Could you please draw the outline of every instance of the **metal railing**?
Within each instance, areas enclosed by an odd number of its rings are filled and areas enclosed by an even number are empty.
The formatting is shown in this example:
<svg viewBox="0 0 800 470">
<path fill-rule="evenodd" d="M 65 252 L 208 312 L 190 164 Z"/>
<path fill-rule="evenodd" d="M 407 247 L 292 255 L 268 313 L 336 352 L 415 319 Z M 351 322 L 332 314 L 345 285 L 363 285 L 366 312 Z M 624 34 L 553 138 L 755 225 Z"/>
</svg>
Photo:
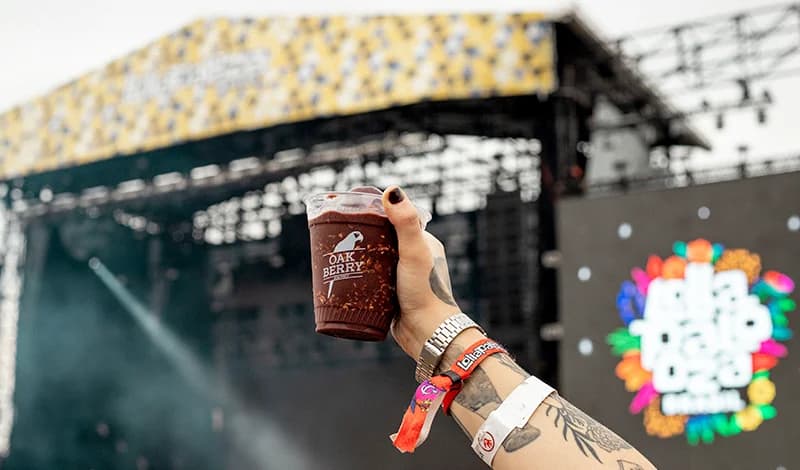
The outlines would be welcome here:
<svg viewBox="0 0 800 470">
<path fill-rule="evenodd" d="M 697 170 L 689 170 L 678 173 L 654 176 L 636 177 L 623 176 L 615 179 L 593 183 L 586 188 L 585 196 L 592 197 L 598 197 L 623 193 L 630 191 L 645 191 L 676 188 L 715 183 L 757 177 L 796 172 L 800 172 L 800 154 L 794 154 L 787 157 L 740 164 L 732 166 L 720 167 Z"/>
</svg>

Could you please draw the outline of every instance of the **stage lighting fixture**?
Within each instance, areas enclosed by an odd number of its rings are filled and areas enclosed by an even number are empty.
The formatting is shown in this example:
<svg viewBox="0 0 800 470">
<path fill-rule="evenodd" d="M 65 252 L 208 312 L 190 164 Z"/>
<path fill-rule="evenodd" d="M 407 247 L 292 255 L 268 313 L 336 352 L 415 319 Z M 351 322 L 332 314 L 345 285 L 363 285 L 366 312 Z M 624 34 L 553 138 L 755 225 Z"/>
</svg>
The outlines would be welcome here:
<svg viewBox="0 0 800 470">
<path fill-rule="evenodd" d="M 215 227 L 212 227 L 205 230 L 204 235 L 204 240 L 208 243 L 212 245 L 220 245 L 224 241 L 224 237 L 223 233 L 220 229 Z"/>
<path fill-rule="evenodd" d="M 85 207 L 89 205 L 95 205 L 104 203 L 109 200 L 110 191 L 108 187 L 104 186 L 94 186 L 83 190 L 80 195 L 81 205 Z M 55 197 L 61 196 L 59 195 Z"/>
<path fill-rule="evenodd" d="M 741 161 L 744 162 L 746 161 L 749 151 L 749 146 L 745 144 L 743 144 L 736 147 Z"/>
<path fill-rule="evenodd" d="M 555 322 L 557 323 L 548 323 L 541 326 L 540 333 L 540 338 L 544 341 L 559 341 L 563 338 L 564 332 L 563 324 Z"/>
<path fill-rule="evenodd" d="M 594 347 L 591 339 L 585 337 L 580 339 L 577 346 L 579 353 L 583 356 L 588 356 L 592 355 Z"/>
<path fill-rule="evenodd" d="M 236 173 L 241 172 L 255 172 L 259 170 L 261 163 L 259 159 L 255 157 L 249 157 L 231 161 L 228 166 L 229 171 Z"/>
<path fill-rule="evenodd" d="M 249 211 L 257 209 L 260 205 L 259 197 L 258 193 L 254 192 L 248 192 L 242 199 L 242 210 Z"/>
<path fill-rule="evenodd" d="M 42 202 L 48 202 L 52 201 L 53 195 L 53 194 L 52 190 L 46 187 L 40 191 L 39 197 Z"/>
<path fill-rule="evenodd" d="M 143 190 L 146 186 L 144 180 L 140 179 L 135 179 L 122 182 L 117 187 L 117 193 L 121 194 L 125 194 L 138 192 Z"/>
<path fill-rule="evenodd" d="M 689 186 L 693 185 L 695 181 L 693 172 L 691 170 L 687 169 L 685 173 L 685 174 L 687 181 L 687 185 Z"/>
<path fill-rule="evenodd" d="M 633 231 L 632 227 L 629 223 L 625 222 L 623 222 L 623 223 L 619 225 L 617 232 L 620 239 L 629 239 L 631 236 Z"/>
<path fill-rule="evenodd" d="M 560 267 L 563 258 L 561 252 L 554 250 L 549 250 L 542 253 L 541 258 L 541 263 L 543 267 L 548 268 L 555 269 Z"/>
<path fill-rule="evenodd" d="M 763 108 L 758 108 L 757 111 L 757 122 L 761 125 L 765 124 L 767 121 L 767 117 L 766 110 Z"/>
<path fill-rule="evenodd" d="M 796 232 L 800 231 L 800 216 L 796 215 L 791 215 L 787 220 L 787 227 L 789 231 Z"/>
<path fill-rule="evenodd" d="M 213 164 L 208 166 L 197 167 L 191 170 L 190 177 L 194 180 L 200 180 L 208 178 L 212 178 L 220 174 L 221 171 L 219 166 Z"/>
<path fill-rule="evenodd" d="M 169 190 L 173 190 L 184 187 L 186 183 L 183 175 L 178 172 L 172 172 L 158 175 L 153 178 L 153 184 L 159 191 Z"/>
<path fill-rule="evenodd" d="M 741 90 L 741 96 L 740 101 L 742 104 L 749 103 L 751 99 L 750 85 L 748 81 L 744 79 L 740 79 L 736 81 Z"/>
</svg>

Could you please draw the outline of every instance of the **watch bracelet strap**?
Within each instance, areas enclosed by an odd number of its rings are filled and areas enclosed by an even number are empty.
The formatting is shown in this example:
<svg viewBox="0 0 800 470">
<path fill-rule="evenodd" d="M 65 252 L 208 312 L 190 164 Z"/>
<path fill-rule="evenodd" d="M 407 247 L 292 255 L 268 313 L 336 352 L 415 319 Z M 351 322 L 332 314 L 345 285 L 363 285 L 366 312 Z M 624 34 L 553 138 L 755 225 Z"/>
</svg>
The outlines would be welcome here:
<svg viewBox="0 0 800 470">
<path fill-rule="evenodd" d="M 445 351 L 452 341 L 462 332 L 471 328 L 477 328 L 482 334 L 486 334 L 482 327 L 476 323 L 463 312 L 460 312 L 448 318 L 438 326 L 432 335 L 423 346 L 422 351 L 418 360 L 415 372 L 415 379 L 420 383 L 431 378 L 436 368 L 439 364 Z M 436 353 L 430 353 L 431 349 Z"/>
</svg>

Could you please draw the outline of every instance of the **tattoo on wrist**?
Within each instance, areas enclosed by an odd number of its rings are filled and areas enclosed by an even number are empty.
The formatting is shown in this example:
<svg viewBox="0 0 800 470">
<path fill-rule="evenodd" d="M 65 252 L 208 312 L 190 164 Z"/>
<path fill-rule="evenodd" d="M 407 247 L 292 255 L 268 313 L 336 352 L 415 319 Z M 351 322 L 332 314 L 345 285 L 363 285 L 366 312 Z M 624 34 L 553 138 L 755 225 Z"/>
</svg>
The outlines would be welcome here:
<svg viewBox="0 0 800 470">
<path fill-rule="evenodd" d="M 619 470 L 644 470 L 644 467 L 637 463 L 625 460 L 617 460 L 617 462 L 619 466 Z"/>
<path fill-rule="evenodd" d="M 442 257 L 434 257 L 434 263 L 429 276 L 429 282 L 431 289 L 437 298 L 446 304 L 454 306 L 457 306 L 452 293 L 452 289 L 447 266 L 446 259 Z"/>
<path fill-rule="evenodd" d="M 556 394 L 553 394 L 543 402 L 546 407 L 545 415 L 553 418 L 554 426 L 560 430 L 565 441 L 572 440 L 583 454 L 587 457 L 591 457 L 602 463 L 595 446 L 607 452 L 633 448 L 629 444 L 611 431 Z M 626 469 L 636 470 L 636 467 L 620 467 Z"/>
</svg>

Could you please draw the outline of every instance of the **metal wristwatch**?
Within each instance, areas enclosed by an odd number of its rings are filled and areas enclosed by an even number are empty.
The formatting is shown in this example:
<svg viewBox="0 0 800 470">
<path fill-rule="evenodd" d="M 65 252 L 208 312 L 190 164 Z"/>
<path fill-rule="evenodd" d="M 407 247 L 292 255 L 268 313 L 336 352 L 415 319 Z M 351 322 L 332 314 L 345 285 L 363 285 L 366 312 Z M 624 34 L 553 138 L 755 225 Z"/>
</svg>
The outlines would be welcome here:
<svg viewBox="0 0 800 470">
<path fill-rule="evenodd" d="M 476 328 L 480 330 L 482 334 L 486 334 L 484 330 L 464 313 L 458 313 L 448 318 L 437 327 L 433 334 L 423 345 L 417 364 L 415 375 L 416 380 L 420 383 L 431 378 L 436 368 L 441 361 L 443 353 L 452 341 L 463 331 L 470 328 Z"/>
</svg>

